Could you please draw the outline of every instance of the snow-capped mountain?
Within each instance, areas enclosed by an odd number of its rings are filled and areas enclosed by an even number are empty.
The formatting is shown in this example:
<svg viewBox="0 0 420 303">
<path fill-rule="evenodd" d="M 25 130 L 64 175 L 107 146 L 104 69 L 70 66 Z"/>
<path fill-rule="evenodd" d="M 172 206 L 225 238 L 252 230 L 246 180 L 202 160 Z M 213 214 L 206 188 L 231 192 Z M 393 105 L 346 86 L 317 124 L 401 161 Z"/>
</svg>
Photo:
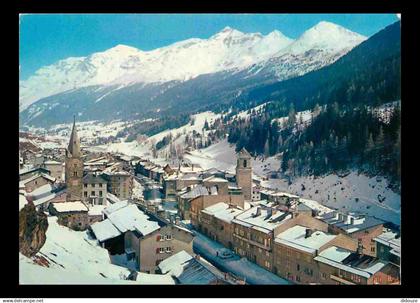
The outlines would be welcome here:
<svg viewBox="0 0 420 303">
<path fill-rule="evenodd" d="M 260 61 L 268 58 L 293 41 L 276 31 L 265 36 L 258 33 L 243 33 L 226 26 L 222 31 L 207 39 L 190 39 L 172 44 L 168 46 L 145 52 L 130 46 L 119 45 L 103 52 L 95 53 L 90 56 L 64 59 L 52 65 L 41 68 L 30 78 L 20 83 L 20 101 L 24 107 L 41 98 L 71 89 L 94 85 L 121 84 L 163 82 L 174 80 L 187 80 L 203 74 L 238 68 L 243 68 Z"/>
<path fill-rule="evenodd" d="M 349 50 L 363 41 L 366 40 L 366 37 L 351 31 L 343 27 L 330 22 L 323 21 L 304 32 L 299 38 L 285 48 L 279 51 L 279 55 L 290 54 L 299 55 L 311 50 L 322 50 L 329 53 L 338 52 L 345 50 Z"/>
<path fill-rule="evenodd" d="M 43 67 L 26 80 L 20 81 L 20 107 L 21 111 L 37 100 L 63 92 L 96 85 L 103 86 L 115 86 L 119 89 L 137 83 L 162 83 L 175 80 L 180 81 L 186 81 L 195 78 L 200 75 L 228 71 L 239 71 L 251 68 L 253 74 L 268 68 L 269 72 L 280 79 L 302 74 L 331 63 L 367 38 L 331 23 L 322 22 L 307 31 L 296 40 L 291 39 L 276 30 L 266 35 L 258 33 L 244 33 L 228 27 L 207 39 L 194 38 L 178 42 L 168 46 L 149 51 L 143 51 L 133 47 L 122 45 L 118 45 L 103 52 L 95 53 L 85 57 L 73 57 L 61 60 L 52 65 Z"/>
</svg>

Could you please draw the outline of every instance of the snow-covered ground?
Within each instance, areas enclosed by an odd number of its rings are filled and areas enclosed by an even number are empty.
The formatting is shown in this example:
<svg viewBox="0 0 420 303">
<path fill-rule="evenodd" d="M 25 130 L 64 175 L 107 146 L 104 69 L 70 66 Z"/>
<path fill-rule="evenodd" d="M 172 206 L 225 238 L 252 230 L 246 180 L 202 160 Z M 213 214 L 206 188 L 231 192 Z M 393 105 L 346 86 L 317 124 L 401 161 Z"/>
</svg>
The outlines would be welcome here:
<svg viewBox="0 0 420 303">
<path fill-rule="evenodd" d="M 254 112 L 258 113 L 271 101 L 267 102 L 266 102 L 250 109 L 239 112 L 238 114 L 232 117 L 232 119 L 236 119 L 237 118 L 241 119 L 248 118 L 250 115 L 249 111 L 256 111 Z"/>
<path fill-rule="evenodd" d="M 267 181 L 262 181 L 262 186 L 296 194 L 304 198 L 316 200 L 327 206 L 344 211 L 355 211 L 368 214 L 384 220 L 390 221 L 399 225 L 401 220 L 401 196 L 388 188 L 388 183 L 386 179 L 381 177 L 370 177 L 353 171 L 349 175 L 342 177 L 332 174 L 322 177 L 314 178 L 313 176 L 299 177 L 289 186 L 285 180 L 277 179 L 271 179 Z"/>
<path fill-rule="evenodd" d="M 227 250 L 224 246 L 195 231 L 194 232 L 195 235 L 193 244 L 194 252 L 201 255 L 212 264 L 223 271 L 230 272 L 243 279 L 244 277 L 247 284 L 279 284 L 277 285 L 291 284 L 287 280 L 280 278 L 280 277 L 249 261 L 245 258 L 241 258 L 237 255 L 233 253 L 233 258 L 222 259 L 217 256 L 216 252 L 222 249 Z"/>
<path fill-rule="evenodd" d="M 127 268 L 111 264 L 111 260 L 107 250 L 101 247 L 96 240 L 90 238 L 86 231 L 74 231 L 66 227 L 59 225 L 56 217 L 49 217 L 48 220 L 49 225 L 46 234 L 47 238 L 45 243 L 38 253 L 36 254 L 35 259 L 45 259 L 49 267 L 44 267 L 36 264 L 30 259 L 20 254 L 19 260 L 20 268 L 20 283 L 23 284 L 149 284 L 146 273 L 140 275 L 144 278 L 133 281 L 126 280 L 130 272 Z M 152 275 L 149 283 L 156 282 L 161 279 L 162 284 L 168 284 L 168 277 L 161 275 Z"/>
<path fill-rule="evenodd" d="M 226 138 L 223 140 L 208 147 L 200 150 L 195 150 L 190 152 L 183 157 L 187 159 L 193 163 L 199 163 L 203 169 L 215 168 L 219 169 L 233 172 L 235 171 L 236 159 L 235 146 L 228 143 Z"/>
</svg>

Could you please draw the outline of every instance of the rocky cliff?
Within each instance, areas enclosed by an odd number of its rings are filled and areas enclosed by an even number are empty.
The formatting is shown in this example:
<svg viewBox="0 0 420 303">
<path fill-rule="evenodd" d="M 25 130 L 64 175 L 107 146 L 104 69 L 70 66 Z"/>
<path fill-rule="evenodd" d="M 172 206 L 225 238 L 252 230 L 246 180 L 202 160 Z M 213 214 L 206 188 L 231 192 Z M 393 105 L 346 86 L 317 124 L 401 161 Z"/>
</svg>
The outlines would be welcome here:
<svg viewBox="0 0 420 303">
<path fill-rule="evenodd" d="M 48 223 L 47 216 L 42 212 L 36 211 L 34 204 L 30 202 L 26 204 L 19 214 L 19 242 L 20 252 L 27 257 L 31 257 L 35 255 L 40 249 L 44 244 L 46 240 L 46 231 L 48 227 Z"/>
</svg>

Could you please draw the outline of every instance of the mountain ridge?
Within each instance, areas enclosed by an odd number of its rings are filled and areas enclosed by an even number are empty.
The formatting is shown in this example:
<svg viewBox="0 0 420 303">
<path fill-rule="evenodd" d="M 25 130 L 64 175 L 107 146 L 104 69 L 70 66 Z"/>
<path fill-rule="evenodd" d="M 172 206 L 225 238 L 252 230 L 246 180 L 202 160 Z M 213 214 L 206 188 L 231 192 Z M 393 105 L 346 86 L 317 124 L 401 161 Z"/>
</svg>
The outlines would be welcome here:
<svg viewBox="0 0 420 303">
<path fill-rule="evenodd" d="M 128 45 L 119 44 L 102 52 L 97 52 L 84 57 L 70 57 L 39 69 L 28 79 L 20 81 L 20 97 L 21 111 L 38 100 L 73 89 L 95 85 L 109 85 L 120 84 L 131 85 L 137 83 L 161 83 L 169 81 L 187 81 L 201 75 L 224 71 L 242 70 L 258 63 L 267 61 L 278 55 L 286 55 L 280 51 L 297 41 L 287 37 L 276 29 L 266 35 L 259 33 L 243 33 L 227 26 L 224 29 L 207 39 L 193 38 L 176 42 L 167 46 L 148 51 L 144 51 Z M 341 30 L 341 34 L 359 37 L 359 41 L 354 42 L 354 46 L 364 40 L 365 37 L 347 30 Z M 332 25 L 328 23 L 330 28 L 342 28 L 337 25 Z M 312 29 L 320 26 L 320 23 L 306 31 L 303 35 Z M 309 43 L 309 47 L 314 45 Z"/>
</svg>

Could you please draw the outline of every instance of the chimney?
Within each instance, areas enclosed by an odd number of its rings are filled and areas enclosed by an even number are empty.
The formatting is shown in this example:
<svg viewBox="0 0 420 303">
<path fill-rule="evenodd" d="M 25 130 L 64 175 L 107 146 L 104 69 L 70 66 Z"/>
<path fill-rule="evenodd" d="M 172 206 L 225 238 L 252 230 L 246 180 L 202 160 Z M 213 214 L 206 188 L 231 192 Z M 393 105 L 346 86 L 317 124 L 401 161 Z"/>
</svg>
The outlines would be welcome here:
<svg viewBox="0 0 420 303">
<path fill-rule="evenodd" d="M 200 255 L 197 254 L 195 257 L 195 259 L 200 260 Z"/>
<path fill-rule="evenodd" d="M 307 238 L 311 236 L 312 232 L 312 230 L 308 228 L 305 230 L 305 238 Z"/>
<path fill-rule="evenodd" d="M 348 216 L 347 215 L 343 215 L 343 222 L 347 224 L 348 218 Z"/>
<path fill-rule="evenodd" d="M 273 209 L 271 208 L 267 208 L 267 212 L 266 219 L 270 218 L 273 214 Z"/>
<path fill-rule="evenodd" d="M 358 254 L 362 255 L 363 253 L 363 246 L 361 241 L 359 241 L 358 244 L 357 250 L 357 254 Z"/>
</svg>

